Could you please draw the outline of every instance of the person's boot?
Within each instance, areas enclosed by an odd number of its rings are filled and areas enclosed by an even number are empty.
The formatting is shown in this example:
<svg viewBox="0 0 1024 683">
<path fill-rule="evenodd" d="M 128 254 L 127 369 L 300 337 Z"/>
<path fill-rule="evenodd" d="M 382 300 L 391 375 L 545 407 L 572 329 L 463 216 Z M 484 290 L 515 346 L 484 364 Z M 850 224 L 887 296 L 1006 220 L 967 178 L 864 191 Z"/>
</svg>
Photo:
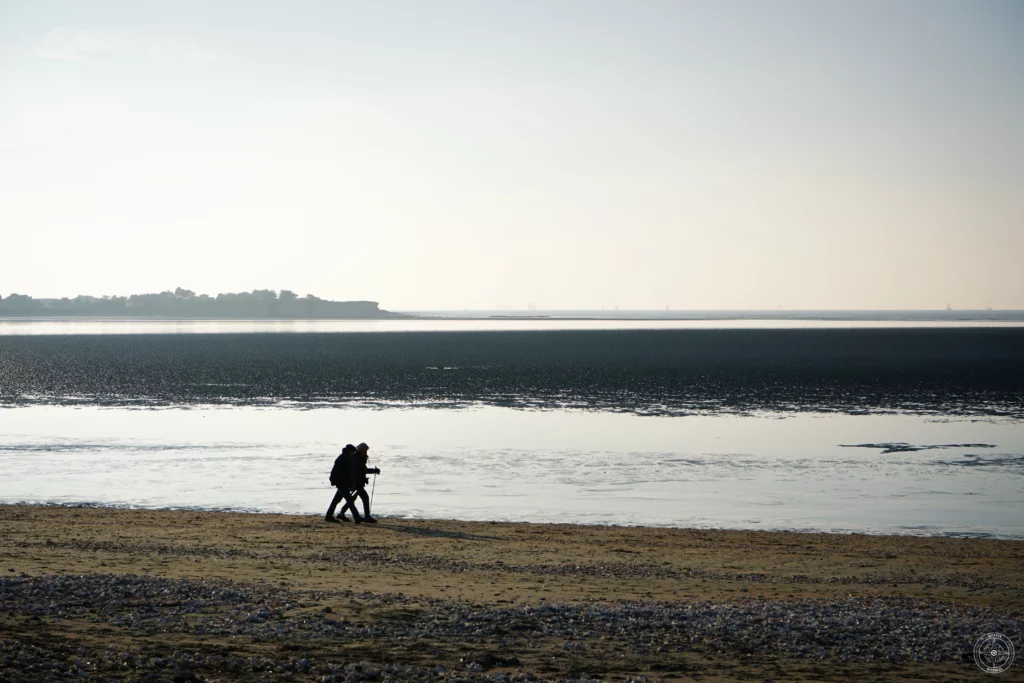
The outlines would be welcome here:
<svg viewBox="0 0 1024 683">
<path fill-rule="evenodd" d="M 344 523 L 350 523 L 352 520 L 343 513 L 336 518 L 336 521 Z"/>
<path fill-rule="evenodd" d="M 377 520 L 368 514 L 363 517 L 363 521 L 367 523 L 371 523 L 373 524 L 377 523 Z"/>
<path fill-rule="evenodd" d="M 353 511 L 353 521 L 357 524 L 363 523 L 364 519 L 357 512 Z"/>
<path fill-rule="evenodd" d="M 330 523 L 337 523 L 338 521 L 336 518 L 329 514 L 328 513 L 325 517 L 324 521 Z"/>
</svg>

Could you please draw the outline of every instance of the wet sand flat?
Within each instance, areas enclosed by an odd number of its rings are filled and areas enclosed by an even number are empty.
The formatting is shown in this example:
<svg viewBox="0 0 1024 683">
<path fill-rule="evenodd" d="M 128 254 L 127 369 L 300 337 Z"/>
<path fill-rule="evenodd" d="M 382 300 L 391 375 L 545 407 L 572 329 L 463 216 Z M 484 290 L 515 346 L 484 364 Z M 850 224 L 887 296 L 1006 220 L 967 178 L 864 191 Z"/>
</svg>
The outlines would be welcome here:
<svg viewBox="0 0 1024 683">
<path fill-rule="evenodd" d="M 898 410 L 939 414 L 1024 416 L 1024 328 L 968 328 L 964 329 L 625 330 L 308 334 L 248 334 L 0 336 L 0 403 L 91 405 L 277 404 L 416 403 L 443 407 L 471 403 L 524 407 L 581 408 L 653 414 L 763 410 L 864 412 Z"/>
<path fill-rule="evenodd" d="M 975 640 L 986 632 L 1001 631 L 1020 645 L 1024 618 L 1024 541 L 381 519 L 378 525 L 330 524 L 311 516 L 0 505 L 0 678 L 15 680 L 57 679 L 77 667 L 82 673 L 116 679 L 257 680 L 264 676 L 322 680 L 354 678 L 443 679 L 623 678 L 641 676 L 679 680 L 984 680 L 971 655 Z M 1023 680 L 1017 663 L 999 680 Z"/>
</svg>

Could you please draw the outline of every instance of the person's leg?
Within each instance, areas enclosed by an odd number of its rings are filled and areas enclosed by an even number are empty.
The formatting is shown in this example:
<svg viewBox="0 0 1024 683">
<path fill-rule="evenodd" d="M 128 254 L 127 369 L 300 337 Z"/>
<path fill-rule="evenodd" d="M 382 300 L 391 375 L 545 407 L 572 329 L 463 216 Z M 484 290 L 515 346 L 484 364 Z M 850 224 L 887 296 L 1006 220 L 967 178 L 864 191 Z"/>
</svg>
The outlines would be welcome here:
<svg viewBox="0 0 1024 683">
<path fill-rule="evenodd" d="M 364 515 L 365 521 L 372 522 L 376 520 L 370 515 L 370 506 L 369 497 L 364 488 L 360 488 L 357 492 L 363 503 Z"/>
<path fill-rule="evenodd" d="M 348 510 L 352 510 L 354 517 L 359 517 L 359 516 L 355 506 L 355 500 L 351 491 L 346 491 L 345 497 L 346 501 L 338 515 L 338 518 L 344 521 L 348 521 L 348 519 L 345 515 Z"/>
<path fill-rule="evenodd" d="M 343 497 L 352 502 L 351 495 L 348 495 L 343 489 L 338 488 L 325 515 L 325 520 L 335 522 L 334 514 L 337 504 L 341 501 Z"/>
<path fill-rule="evenodd" d="M 354 521 L 358 523 L 363 521 L 363 519 L 357 511 L 355 497 L 353 491 L 346 491 L 346 503 L 345 508 L 351 510 L 354 520 Z"/>
</svg>

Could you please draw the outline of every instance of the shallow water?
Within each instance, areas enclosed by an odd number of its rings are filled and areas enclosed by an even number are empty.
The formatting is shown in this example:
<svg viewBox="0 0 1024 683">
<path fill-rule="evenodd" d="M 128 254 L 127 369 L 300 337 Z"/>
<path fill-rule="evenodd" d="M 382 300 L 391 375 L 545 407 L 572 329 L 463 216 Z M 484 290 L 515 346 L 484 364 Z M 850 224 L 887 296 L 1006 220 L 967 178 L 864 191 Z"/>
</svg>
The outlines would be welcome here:
<svg viewBox="0 0 1024 683">
<path fill-rule="evenodd" d="M 0 409 L 0 502 L 15 502 L 244 510 L 321 515 L 333 493 L 326 481 L 334 456 L 345 442 L 370 442 L 372 462 L 383 469 L 374 486 L 374 511 L 385 516 L 758 529 L 784 529 L 923 534 L 961 534 L 1024 538 L 1024 422 L 1002 419 L 980 420 L 930 418 L 909 415 L 775 414 L 657 417 L 582 411 L 533 411 L 483 407 L 449 410 L 418 408 L 258 408 L 254 407 L 142 409 L 48 406 Z"/>
</svg>

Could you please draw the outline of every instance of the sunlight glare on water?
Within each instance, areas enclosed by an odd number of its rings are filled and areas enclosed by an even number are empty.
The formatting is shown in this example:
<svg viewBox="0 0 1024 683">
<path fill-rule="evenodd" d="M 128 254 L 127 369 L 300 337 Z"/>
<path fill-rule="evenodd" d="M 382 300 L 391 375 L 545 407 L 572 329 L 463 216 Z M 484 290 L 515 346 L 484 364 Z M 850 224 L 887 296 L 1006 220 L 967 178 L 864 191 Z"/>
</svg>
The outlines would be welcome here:
<svg viewBox="0 0 1024 683">
<path fill-rule="evenodd" d="M 84 504 L 322 514 L 332 494 L 326 476 L 341 445 L 365 441 L 371 445 L 372 463 L 383 469 L 374 486 L 374 511 L 383 516 L 734 528 L 859 531 L 882 533 L 964 534 L 1024 538 L 1024 423 L 1008 420 L 941 419 L 902 415 L 779 414 L 657 417 L 578 411 L 530 411 L 480 407 L 457 410 L 332 408 L 303 410 L 277 408 L 120 409 L 38 406 L 2 409 L 0 502 Z"/>
</svg>

